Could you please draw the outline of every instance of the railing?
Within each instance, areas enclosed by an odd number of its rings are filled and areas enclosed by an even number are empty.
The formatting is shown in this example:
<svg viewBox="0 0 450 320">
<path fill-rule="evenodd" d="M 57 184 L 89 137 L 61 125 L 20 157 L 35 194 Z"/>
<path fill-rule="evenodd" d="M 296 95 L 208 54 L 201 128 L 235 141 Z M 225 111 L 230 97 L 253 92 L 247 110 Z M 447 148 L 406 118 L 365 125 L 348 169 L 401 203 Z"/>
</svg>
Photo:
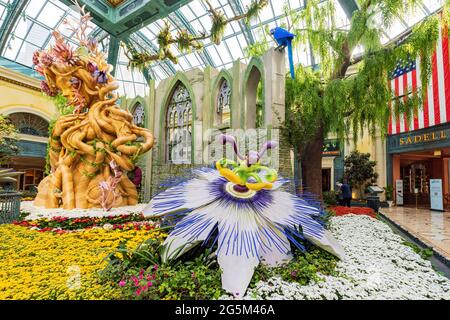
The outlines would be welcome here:
<svg viewBox="0 0 450 320">
<path fill-rule="evenodd" d="M 18 192 L 0 191 L 0 224 L 4 224 L 9 223 L 19 219 L 20 215 L 20 208 L 21 198 L 22 194 Z"/>
</svg>

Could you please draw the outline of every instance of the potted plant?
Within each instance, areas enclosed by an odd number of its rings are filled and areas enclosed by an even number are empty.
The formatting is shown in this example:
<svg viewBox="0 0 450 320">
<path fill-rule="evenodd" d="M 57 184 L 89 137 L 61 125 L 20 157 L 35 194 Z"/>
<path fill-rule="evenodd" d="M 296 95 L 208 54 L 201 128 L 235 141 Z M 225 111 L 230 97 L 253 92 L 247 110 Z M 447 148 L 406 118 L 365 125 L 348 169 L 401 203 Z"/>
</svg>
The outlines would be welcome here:
<svg viewBox="0 0 450 320">
<path fill-rule="evenodd" d="M 387 185 L 387 186 L 383 188 L 385 190 L 385 194 L 386 200 L 388 203 L 389 207 L 392 207 L 393 205 L 393 186 L 389 185 Z"/>
</svg>

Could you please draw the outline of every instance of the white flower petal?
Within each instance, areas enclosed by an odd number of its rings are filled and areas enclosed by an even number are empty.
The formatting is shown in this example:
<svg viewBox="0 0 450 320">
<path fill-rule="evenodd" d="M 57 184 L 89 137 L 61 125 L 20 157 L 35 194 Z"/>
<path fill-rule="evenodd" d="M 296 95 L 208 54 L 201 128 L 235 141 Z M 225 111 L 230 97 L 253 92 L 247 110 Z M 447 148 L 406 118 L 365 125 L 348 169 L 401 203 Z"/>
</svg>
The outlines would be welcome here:
<svg viewBox="0 0 450 320">
<path fill-rule="evenodd" d="M 194 210 L 192 213 L 182 219 L 164 242 L 164 249 L 162 253 L 162 257 L 163 261 L 173 260 L 177 258 L 199 243 L 205 241 L 210 235 L 217 223 L 215 219 L 204 214 L 202 210 Z"/>
<path fill-rule="evenodd" d="M 290 261 L 294 257 L 291 253 L 290 243 L 284 234 L 280 231 L 273 228 L 272 229 L 281 239 L 281 246 L 277 246 L 274 244 L 266 240 L 265 243 L 268 243 L 268 247 L 262 247 L 261 250 L 260 257 L 261 263 L 268 265 L 273 267 L 281 265 Z"/>
<path fill-rule="evenodd" d="M 212 202 L 218 198 L 210 192 L 210 181 L 203 179 L 193 179 L 170 188 L 155 196 L 150 202 L 148 206 L 144 208 L 143 212 L 145 216 L 160 216 L 183 211 L 195 209 Z"/>
<path fill-rule="evenodd" d="M 243 297 L 254 273 L 255 268 L 259 265 L 259 257 L 251 257 L 247 258 L 239 255 L 227 254 L 223 252 L 218 254 L 218 262 L 222 270 L 222 286 L 225 291 L 232 294 L 236 297 Z"/>
<path fill-rule="evenodd" d="M 320 238 L 318 238 L 314 236 L 309 236 L 305 234 L 304 235 L 306 239 L 314 244 L 319 247 L 331 253 L 336 256 L 342 260 L 346 259 L 345 258 L 345 252 L 344 250 L 337 240 L 333 237 L 329 231 L 325 230 L 325 231 Z"/>
<path fill-rule="evenodd" d="M 319 223 L 311 217 L 317 215 L 320 213 L 319 209 L 310 205 L 304 200 L 289 193 L 282 191 L 274 191 L 270 193 L 273 198 L 270 205 L 262 210 L 262 214 L 270 220 L 280 226 L 285 226 L 295 228 L 300 225 L 302 228 L 305 238 L 318 246 L 340 258 L 344 258 L 344 252 L 338 242 L 334 239 L 330 233 L 326 231 Z"/>
</svg>

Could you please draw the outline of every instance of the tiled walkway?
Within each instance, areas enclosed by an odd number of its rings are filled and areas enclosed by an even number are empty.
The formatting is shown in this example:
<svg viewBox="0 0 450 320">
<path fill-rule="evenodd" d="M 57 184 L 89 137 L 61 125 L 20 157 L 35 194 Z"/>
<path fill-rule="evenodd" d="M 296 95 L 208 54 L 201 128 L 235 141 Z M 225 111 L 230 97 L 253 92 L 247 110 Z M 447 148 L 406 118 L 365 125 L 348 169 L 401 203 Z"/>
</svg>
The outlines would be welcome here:
<svg viewBox="0 0 450 320">
<path fill-rule="evenodd" d="M 450 212 L 435 212 L 430 210 L 401 207 L 395 207 L 393 208 L 381 208 L 380 211 L 390 219 L 426 244 L 434 248 L 435 250 L 448 259 L 450 259 Z"/>
</svg>

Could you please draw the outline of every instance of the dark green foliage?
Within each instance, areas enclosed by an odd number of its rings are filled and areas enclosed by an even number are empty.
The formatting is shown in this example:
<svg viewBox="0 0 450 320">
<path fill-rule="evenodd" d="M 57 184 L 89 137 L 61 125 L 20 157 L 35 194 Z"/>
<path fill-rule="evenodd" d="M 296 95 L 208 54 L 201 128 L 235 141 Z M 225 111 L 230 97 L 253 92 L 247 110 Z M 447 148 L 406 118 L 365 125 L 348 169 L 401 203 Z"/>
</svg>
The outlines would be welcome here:
<svg viewBox="0 0 450 320">
<path fill-rule="evenodd" d="M 348 181 L 351 187 L 359 189 L 361 197 L 367 187 L 376 183 L 379 174 L 375 172 L 376 161 L 370 160 L 370 153 L 361 153 L 357 150 L 350 153 L 344 160 L 344 178 L 348 179 Z"/>
<path fill-rule="evenodd" d="M 211 41 L 217 45 L 220 45 L 222 39 L 224 35 L 226 26 L 227 26 L 227 21 L 224 15 L 220 12 L 216 12 L 216 13 L 212 15 L 211 20 L 212 18 L 211 35 Z"/>
<path fill-rule="evenodd" d="M 19 154 L 20 150 L 20 148 L 17 143 L 18 143 L 18 140 L 13 138 L 4 138 L 4 143 L 0 143 L 0 164 L 7 164 L 11 159 L 11 157 L 13 157 Z"/>
<path fill-rule="evenodd" d="M 160 240 L 149 239 L 134 250 L 127 250 L 125 244 L 121 244 L 118 249 L 107 257 L 108 263 L 107 267 L 99 273 L 105 283 L 115 283 L 123 288 L 123 299 L 216 299 L 226 293 L 222 290 L 221 277 L 221 272 L 214 253 L 215 249 L 208 249 L 203 246 L 198 246 L 171 263 L 163 264 L 160 257 L 161 245 Z M 295 250 L 293 260 L 287 264 L 273 269 L 260 264 L 255 271 L 250 287 L 254 287 L 259 280 L 266 280 L 274 276 L 280 276 L 287 281 L 305 284 L 312 280 L 320 280 L 318 273 L 325 275 L 336 275 L 335 269 L 338 259 L 325 251 L 306 243 L 309 252 L 305 253 Z"/>
<path fill-rule="evenodd" d="M 18 145 L 17 133 L 18 133 L 17 129 L 11 122 L 7 117 L 0 115 L 0 164 L 5 164 L 9 162 L 11 158 L 19 153 L 20 149 Z"/>
<path fill-rule="evenodd" d="M 47 97 L 53 101 L 57 109 L 60 116 L 68 115 L 73 113 L 74 109 L 74 107 L 68 104 L 67 98 L 66 98 L 60 93 L 54 97 Z M 47 176 L 51 173 L 50 162 L 50 156 L 49 151 L 51 147 L 49 142 L 47 145 L 46 158 L 46 162 L 44 170 L 44 174 Z M 48 128 L 49 139 L 52 139 L 52 134 L 54 127 L 56 123 L 56 119 L 55 119 L 51 121 L 50 122 Z"/>
<path fill-rule="evenodd" d="M 386 190 L 385 191 L 386 200 L 389 201 L 393 200 L 393 194 L 394 190 L 392 185 L 388 185 L 382 189 Z"/>
<path fill-rule="evenodd" d="M 433 249 L 431 248 L 425 248 L 423 249 L 414 243 L 406 241 L 403 241 L 402 244 L 404 245 L 412 248 L 414 252 L 420 255 L 422 259 L 426 260 L 430 259 L 433 255 Z"/>
<path fill-rule="evenodd" d="M 316 128 L 321 125 L 324 114 L 322 106 L 323 104 L 323 85 L 316 71 L 299 66 L 295 71 L 296 79 L 294 80 L 289 77 L 286 80 L 286 119 L 282 128 L 282 132 L 293 145 L 302 148 L 298 151 L 302 152 L 304 146 L 314 137 Z"/>
<path fill-rule="evenodd" d="M 316 281 L 320 280 L 320 276 L 318 273 L 325 275 L 337 275 L 335 269 L 338 259 L 329 253 L 323 250 L 314 247 L 310 252 L 304 253 L 297 251 L 295 251 L 293 260 L 288 264 L 278 267 L 272 268 L 261 265 L 256 269 L 250 287 L 252 287 L 260 280 L 265 281 L 275 276 L 279 276 L 284 280 L 290 282 L 296 282 L 302 285 L 306 285 L 312 280 Z"/>
<path fill-rule="evenodd" d="M 326 205 L 331 206 L 337 205 L 337 203 L 338 193 L 335 191 L 328 191 L 323 193 L 323 201 Z"/>
</svg>

